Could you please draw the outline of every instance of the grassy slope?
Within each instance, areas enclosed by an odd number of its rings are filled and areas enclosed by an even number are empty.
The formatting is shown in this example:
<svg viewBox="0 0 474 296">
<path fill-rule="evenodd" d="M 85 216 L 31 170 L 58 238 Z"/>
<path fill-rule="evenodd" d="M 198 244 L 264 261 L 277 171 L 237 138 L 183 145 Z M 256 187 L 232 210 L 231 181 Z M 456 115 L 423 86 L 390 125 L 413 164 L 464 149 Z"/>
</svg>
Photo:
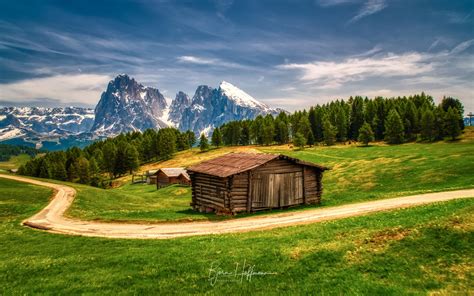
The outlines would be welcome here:
<svg viewBox="0 0 474 296">
<path fill-rule="evenodd" d="M 267 295 L 286 293 L 297 294 L 364 294 L 377 295 L 425 294 L 432 291 L 451 295 L 456 290 L 466 295 L 473 291 L 474 233 L 474 199 L 462 200 L 330 222 L 240 234 L 198 237 L 161 241 L 113 240 L 55 235 L 22 227 L 18 223 L 45 205 L 50 194 L 49 190 L 11 181 L 0 179 L 0 287 L 0 294 L 62 293 L 111 294 L 195 294 L 200 293 L 237 295 L 249 293 Z M 219 281 L 212 287 L 209 281 L 209 268 L 213 265 L 232 272 L 236 265 L 244 263 L 255 266 L 254 271 L 276 271 L 277 275 L 254 276 L 251 281 L 225 282 Z"/>
<path fill-rule="evenodd" d="M 472 178 L 474 158 L 474 138 L 472 135 L 457 143 L 409 144 L 393 146 L 381 145 L 371 147 L 341 146 L 308 148 L 303 151 L 294 151 L 285 146 L 258 147 L 261 151 L 283 153 L 303 159 L 330 166 L 332 170 L 326 172 L 323 181 L 325 190 L 323 196 L 323 206 L 329 206 L 360 201 L 406 195 L 425 192 L 474 187 L 474 179 Z M 118 188 L 106 191 L 89 187 L 75 185 L 80 191 L 76 200 L 68 214 L 85 219 L 158 221 L 163 220 L 182 220 L 223 219 L 214 215 L 195 213 L 190 210 L 190 191 L 177 186 L 156 191 L 154 186 L 129 184 Z M 227 147 L 200 153 L 194 150 L 179 153 L 176 157 L 169 161 L 148 166 L 146 169 L 158 166 L 162 167 L 185 166 L 232 151 L 236 147 Z M 238 151 L 256 151 L 256 147 L 237 147 Z"/>
<path fill-rule="evenodd" d="M 7 170 L 17 168 L 24 164 L 29 160 L 32 158 L 28 155 L 26 154 L 22 154 L 17 156 L 12 156 L 9 161 L 6 161 L 0 162 L 0 170 Z"/>
</svg>

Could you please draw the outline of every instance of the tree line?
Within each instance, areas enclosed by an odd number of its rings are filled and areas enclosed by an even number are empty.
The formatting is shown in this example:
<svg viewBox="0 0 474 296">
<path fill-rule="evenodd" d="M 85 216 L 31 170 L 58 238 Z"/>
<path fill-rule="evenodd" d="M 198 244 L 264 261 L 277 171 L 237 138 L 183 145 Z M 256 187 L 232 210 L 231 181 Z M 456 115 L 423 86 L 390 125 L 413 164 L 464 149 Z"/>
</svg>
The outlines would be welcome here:
<svg viewBox="0 0 474 296">
<path fill-rule="evenodd" d="M 31 147 L 23 146 L 18 146 L 6 144 L 0 144 L 0 161 L 8 161 L 12 156 L 16 156 L 22 154 L 26 154 L 30 156 L 30 157 L 34 157 L 38 154 L 40 153 L 44 153 L 46 151 L 39 150 Z"/>
<path fill-rule="evenodd" d="M 42 157 L 34 158 L 19 168 L 19 174 L 30 176 L 74 182 L 96 186 L 104 186 L 104 180 L 118 177 L 127 173 L 131 173 L 139 168 L 140 164 L 148 162 L 169 159 L 175 152 L 191 148 L 196 142 L 194 133 L 190 131 L 182 132 L 174 128 L 166 128 L 158 130 L 149 129 L 143 132 L 132 132 L 118 135 L 117 137 L 95 142 L 84 148 L 73 147 L 64 151 L 49 152 Z"/>
<path fill-rule="evenodd" d="M 332 145 L 337 142 L 358 141 L 367 144 L 372 141 L 385 141 L 391 144 L 397 144 L 414 141 L 437 141 L 449 137 L 453 140 L 458 137 L 464 128 L 463 115 L 464 109 L 462 104 L 457 98 L 445 97 L 437 106 L 431 96 L 422 93 L 413 96 L 392 98 L 377 97 L 373 99 L 364 98 L 359 96 L 351 97 L 347 100 L 336 100 L 323 105 L 317 105 L 307 110 L 299 111 L 289 114 L 282 112 L 275 117 L 271 115 L 258 116 L 253 120 L 230 121 L 215 129 L 211 139 L 211 144 L 217 147 L 223 145 L 247 145 L 252 144 L 261 145 L 282 144 L 292 143 L 296 146 L 301 147 L 318 144 Z M 205 141 L 206 145 L 201 145 L 201 149 L 209 146 L 203 134 L 200 141 Z"/>
</svg>

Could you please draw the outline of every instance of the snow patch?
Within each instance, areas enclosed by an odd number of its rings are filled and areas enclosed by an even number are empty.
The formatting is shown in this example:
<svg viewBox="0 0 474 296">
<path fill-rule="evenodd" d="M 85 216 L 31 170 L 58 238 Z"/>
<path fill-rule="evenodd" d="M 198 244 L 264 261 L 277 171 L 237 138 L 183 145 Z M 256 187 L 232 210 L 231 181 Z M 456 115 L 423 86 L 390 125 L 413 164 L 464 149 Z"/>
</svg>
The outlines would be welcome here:
<svg viewBox="0 0 474 296">
<path fill-rule="evenodd" d="M 23 132 L 19 129 L 16 128 L 12 129 L 7 128 L 5 129 L 0 129 L 0 140 L 6 140 L 8 139 L 17 137 L 23 134 Z"/>
<path fill-rule="evenodd" d="M 209 137 L 210 133 L 214 128 L 212 125 L 209 125 L 201 131 L 200 134 L 204 134 L 207 137 Z"/>
<path fill-rule="evenodd" d="M 223 94 L 224 94 L 238 105 L 243 106 L 256 108 L 260 108 L 266 110 L 268 109 L 268 106 L 258 101 L 250 95 L 228 82 L 222 81 L 219 88 Z"/>
</svg>

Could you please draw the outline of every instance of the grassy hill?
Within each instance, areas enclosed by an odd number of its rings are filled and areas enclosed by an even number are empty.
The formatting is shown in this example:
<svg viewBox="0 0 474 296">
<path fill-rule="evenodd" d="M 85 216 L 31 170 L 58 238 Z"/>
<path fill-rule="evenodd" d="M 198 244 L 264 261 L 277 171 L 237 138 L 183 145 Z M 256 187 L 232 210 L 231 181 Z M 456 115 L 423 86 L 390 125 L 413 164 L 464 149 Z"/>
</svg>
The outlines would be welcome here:
<svg viewBox="0 0 474 296">
<path fill-rule="evenodd" d="M 13 157 L 12 155 L 8 161 L 4 161 L 0 162 L 0 170 L 5 170 L 16 169 L 27 162 L 27 161 L 31 159 L 31 156 L 27 154 L 22 154 L 14 156 Z"/>
<path fill-rule="evenodd" d="M 460 142 L 441 142 L 429 144 L 412 143 L 393 146 L 381 144 L 368 147 L 359 147 L 355 145 L 341 145 L 330 147 L 315 147 L 296 152 L 288 146 L 269 146 L 225 147 L 202 153 L 195 149 L 178 153 L 174 158 L 165 162 L 152 164 L 142 167 L 142 170 L 163 167 L 187 166 L 220 155 L 234 151 L 265 152 L 280 153 L 329 166 L 331 170 L 326 172 L 323 179 L 324 189 L 322 206 L 330 206 L 361 201 L 400 196 L 428 192 L 474 187 L 472 172 L 474 160 L 474 139 L 472 131 L 468 128 L 468 132 Z M 72 185 L 79 189 L 79 194 L 68 215 L 85 219 L 151 221 L 224 219 L 215 215 L 196 213 L 190 210 L 189 204 L 191 200 L 190 190 L 184 187 L 174 186 L 156 191 L 155 186 L 140 184 L 131 185 L 128 179 L 123 186 L 109 190 L 96 189 L 86 186 Z M 305 208 L 300 207 L 292 210 L 300 210 Z"/>
<path fill-rule="evenodd" d="M 468 294 L 474 289 L 472 267 L 474 248 L 474 199 L 459 200 L 402 210 L 309 225 L 238 234 L 216 235 L 168 240 L 130 240 L 77 237 L 51 234 L 20 226 L 20 221 L 36 212 L 48 202 L 51 190 L 8 180 L 0 179 L 0 288 L 0 295 L 35 294 L 179 294 L 276 295 L 286 291 L 292 294 L 357 295 L 381 295 Z M 272 274 L 248 277 L 215 278 L 216 270 L 232 272 L 238 267 L 240 272 L 244 263 L 244 271 L 267 272 Z"/>
</svg>

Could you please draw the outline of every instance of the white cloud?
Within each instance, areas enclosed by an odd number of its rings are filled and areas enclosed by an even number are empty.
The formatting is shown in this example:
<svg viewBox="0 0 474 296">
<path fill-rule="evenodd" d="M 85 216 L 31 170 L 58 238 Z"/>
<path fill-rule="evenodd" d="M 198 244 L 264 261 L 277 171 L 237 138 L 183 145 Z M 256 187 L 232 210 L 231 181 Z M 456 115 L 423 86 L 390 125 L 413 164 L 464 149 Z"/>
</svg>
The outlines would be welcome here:
<svg viewBox="0 0 474 296">
<path fill-rule="evenodd" d="M 213 58 L 205 58 L 193 56 L 180 56 L 178 57 L 177 58 L 178 62 L 185 63 L 214 66 L 233 68 L 242 68 L 240 69 L 249 68 L 246 66 L 235 63 L 223 61 L 224 60 Z"/>
<path fill-rule="evenodd" d="M 59 75 L 41 78 L 35 78 L 4 84 L 0 84 L 0 100 L 15 101 L 32 101 L 40 99 L 47 99 L 56 100 L 62 103 L 75 102 L 86 104 L 96 104 L 100 97 L 101 92 L 105 89 L 111 77 L 106 75 L 92 74 L 80 74 L 76 75 Z"/>
<path fill-rule="evenodd" d="M 345 4 L 357 2 L 359 0 L 318 0 L 317 2 L 320 6 L 325 7 L 340 5 Z"/>
<path fill-rule="evenodd" d="M 376 13 L 382 10 L 387 7 L 386 1 L 384 0 L 368 0 L 359 11 L 357 15 L 352 18 L 349 22 L 349 23 L 353 23 L 363 18 Z"/>
<path fill-rule="evenodd" d="M 301 70 L 303 74 L 299 79 L 305 82 L 317 84 L 319 88 L 323 89 L 328 88 L 339 88 L 342 84 L 353 81 L 359 81 L 364 80 L 369 77 L 381 77 L 412 76 L 428 72 L 433 69 L 432 63 L 428 62 L 425 55 L 417 53 L 407 53 L 400 55 L 390 54 L 365 58 L 349 58 L 340 62 L 332 62 L 316 61 L 311 63 L 299 64 L 287 64 L 276 66 L 281 69 Z"/>
</svg>

